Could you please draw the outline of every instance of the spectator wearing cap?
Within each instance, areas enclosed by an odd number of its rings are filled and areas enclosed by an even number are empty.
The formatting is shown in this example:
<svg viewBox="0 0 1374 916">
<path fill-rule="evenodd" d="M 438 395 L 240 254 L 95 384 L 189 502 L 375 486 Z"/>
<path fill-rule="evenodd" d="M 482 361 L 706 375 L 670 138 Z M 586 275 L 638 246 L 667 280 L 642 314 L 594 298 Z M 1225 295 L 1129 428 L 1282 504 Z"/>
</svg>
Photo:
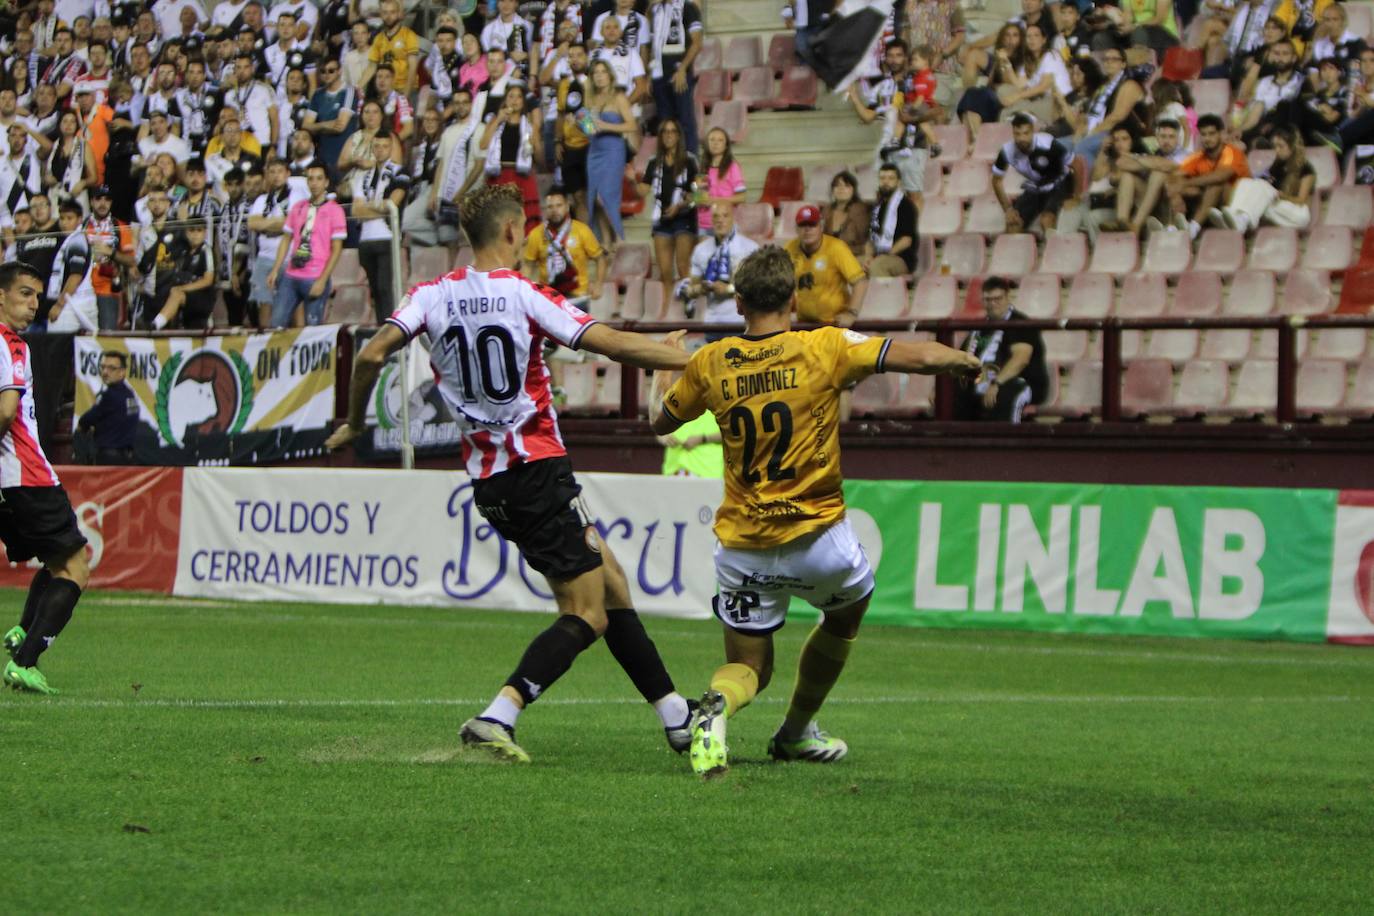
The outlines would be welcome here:
<svg viewBox="0 0 1374 916">
<path fill-rule="evenodd" d="M 119 276 L 121 269 L 136 271 L 134 236 L 128 224 L 114 217 L 111 212 L 113 199 L 109 186 L 99 185 L 91 191 L 91 212 L 83 225 L 95 265 L 91 277 L 91 284 L 96 296 L 99 329 L 110 330 L 119 328 L 120 299 Z"/>
<path fill-rule="evenodd" d="M 113 110 L 98 97 L 97 92 L 104 93 L 89 83 L 78 82 L 76 89 L 76 102 L 75 111 L 81 124 L 81 132 L 89 146 L 95 161 L 95 182 L 105 184 L 106 160 L 110 145 L 110 137 L 109 126 L 114 117 Z"/>
<path fill-rule="evenodd" d="M 823 232 L 819 207 L 807 205 L 799 209 L 796 218 L 798 236 L 787 243 L 786 250 L 793 260 L 797 281 L 797 316 L 799 321 L 848 327 L 857 319 L 868 287 L 867 274 L 844 242 Z"/>
</svg>

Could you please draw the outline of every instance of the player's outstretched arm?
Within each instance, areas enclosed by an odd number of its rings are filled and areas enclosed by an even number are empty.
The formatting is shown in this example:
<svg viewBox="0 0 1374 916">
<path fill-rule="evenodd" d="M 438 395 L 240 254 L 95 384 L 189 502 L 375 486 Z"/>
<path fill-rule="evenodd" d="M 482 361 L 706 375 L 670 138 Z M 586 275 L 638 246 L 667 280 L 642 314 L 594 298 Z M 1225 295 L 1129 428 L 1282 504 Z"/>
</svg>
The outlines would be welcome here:
<svg viewBox="0 0 1374 916">
<path fill-rule="evenodd" d="M 393 324 L 384 324 L 378 332 L 354 358 L 350 389 L 348 421 L 333 432 L 326 442 L 326 447 L 332 451 L 352 442 L 362 433 L 365 425 L 366 404 L 382 368 L 388 357 L 406 343 L 404 333 Z"/>
<path fill-rule="evenodd" d="M 609 357 L 617 362 L 646 369 L 661 369 L 680 370 L 686 367 L 688 359 L 686 352 L 672 344 L 686 334 L 685 330 L 671 332 L 662 344 L 642 334 L 616 330 L 601 324 L 594 324 L 584 332 L 578 342 L 580 348 Z"/>
<path fill-rule="evenodd" d="M 970 353 L 931 341 L 919 342 L 892 340 L 883 363 L 883 371 L 933 375 L 938 374 L 948 374 L 976 381 L 983 369 L 983 363 Z"/>
</svg>

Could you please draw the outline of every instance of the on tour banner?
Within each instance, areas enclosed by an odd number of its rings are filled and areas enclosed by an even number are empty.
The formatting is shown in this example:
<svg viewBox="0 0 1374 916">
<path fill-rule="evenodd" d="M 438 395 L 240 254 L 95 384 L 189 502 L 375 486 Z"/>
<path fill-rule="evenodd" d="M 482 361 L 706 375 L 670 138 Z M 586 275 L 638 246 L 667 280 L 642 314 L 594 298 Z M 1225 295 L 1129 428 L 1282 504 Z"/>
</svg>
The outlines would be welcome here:
<svg viewBox="0 0 1374 916">
<path fill-rule="evenodd" d="M 182 468 L 161 467 L 100 467 L 66 466 L 56 469 L 74 510 L 80 530 L 88 541 L 87 550 L 92 573 L 90 586 L 101 588 L 170 592 L 174 583 L 182 517 Z M 0 563 L 0 586 L 27 588 L 38 565 L 36 560 L 24 564 Z"/>
<path fill-rule="evenodd" d="M 460 450 L 461 428 L 444 402 L 436 385 L 427 350 L 421 341 L 422 335 L 408 345 L 409 367 L 408 378 L 400 370 L 399 351 L 390 355 L 382 367 L 366 406 L 367 429 L 355 442 L 354 447 L 359 456 L 366 461 L 400 454 L 402 439 L 402 400 L 408 398 L 412 443 L 418 455 L 456 453 Z M 374 327 L 353 328 L 355 354 L 380 330 Z"/>
<path fill-rule="evenodd" d="M 258 334 L 203 337 L 75 337 L 76 395 L 74 425 L 93 404 L 103 386 L 99 374 L 99 355 L 106 350 L 128 354 L 128 382 L 137 399 L 141 421 L 135 445 L 136 459 L 141 464 L 248 464 L 305 457 L 321 452 L 334 411 L 337 326 L 320 326 Z"/>
</svg>

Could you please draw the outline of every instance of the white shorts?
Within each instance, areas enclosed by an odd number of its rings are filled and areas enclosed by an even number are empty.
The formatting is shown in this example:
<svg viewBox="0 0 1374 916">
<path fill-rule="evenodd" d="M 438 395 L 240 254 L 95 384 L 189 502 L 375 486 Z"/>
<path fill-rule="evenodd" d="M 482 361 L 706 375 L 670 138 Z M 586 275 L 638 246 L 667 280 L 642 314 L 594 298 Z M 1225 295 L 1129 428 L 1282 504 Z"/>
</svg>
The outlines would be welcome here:
<svg viewBox="0 0 1374 916">
<path fill-rule="evenodd" d="M 823 611 L 850 606 L 867 596 L 875 588 L 872 567 L 847 518 L 827 528 L 776 548 L 754 549 L 730 548 L 717 543 L 714 556 L 719 594 L 713 599 L 713 610 L 725 625 L 737 631 L 755 634 L 771 633 L 784 625 L 791 597 L 795 595 Z"/>
</svg>

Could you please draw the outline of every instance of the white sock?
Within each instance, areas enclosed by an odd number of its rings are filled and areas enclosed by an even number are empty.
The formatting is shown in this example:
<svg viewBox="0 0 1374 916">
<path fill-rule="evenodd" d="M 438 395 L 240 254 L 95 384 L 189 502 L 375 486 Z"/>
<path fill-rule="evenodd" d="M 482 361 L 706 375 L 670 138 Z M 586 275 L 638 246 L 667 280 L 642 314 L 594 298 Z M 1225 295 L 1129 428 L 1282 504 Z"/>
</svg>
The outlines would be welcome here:
<svg viewBox="0 0 1374 916">
<path fill-rule="evenodd" d="M 686 700 L 678 692 L 674 692 L 653 703 L 654 708 L 665 728 L 675 728 L 680 727 L 688 720 L 689 712 Z"/>
<path fill-rule="evenodd" d="M 153 319 L 153 330 L 161 330 L 166 326 L 167 320 L 163 315 L 159 314 Z"/>
<path fill-rule="evenodd" d="M 517 720 L 522 710 L 516 703 L 503 694 L 498 694 L 480 716 L 480 718 L 493 720 L 502 723 L 513 730 Z"/>
</svg>

